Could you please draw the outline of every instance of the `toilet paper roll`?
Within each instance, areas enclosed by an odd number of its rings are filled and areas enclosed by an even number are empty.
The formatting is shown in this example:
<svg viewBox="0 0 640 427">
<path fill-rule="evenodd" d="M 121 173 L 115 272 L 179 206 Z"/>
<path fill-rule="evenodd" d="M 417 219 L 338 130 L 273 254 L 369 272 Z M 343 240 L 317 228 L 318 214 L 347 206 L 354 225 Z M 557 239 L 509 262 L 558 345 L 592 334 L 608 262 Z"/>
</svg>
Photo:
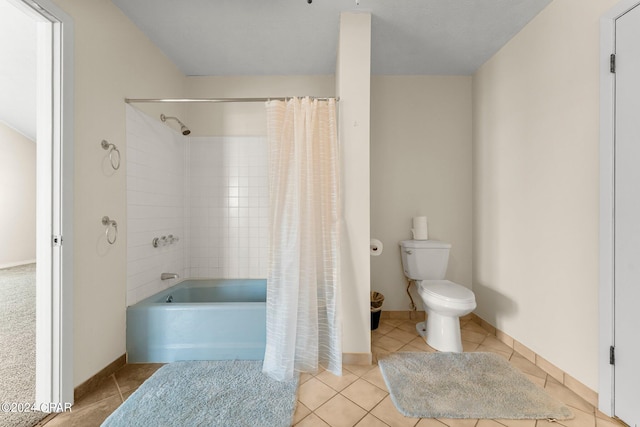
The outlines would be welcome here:
<svg viewBox="0 0 640 427">
<path fill-rule="evenodd" d="M 427 217 L 425 216 L 416 216 L 418 217 L 413 217 L 413 227 L 414 229 L 418 229 L 422 227 L 427 227 Z"/>
<path fill-rule="evenodd" d="M 373 256 L 380 256 L 383 250 L 383 245 L 381 241 L 377 239 L 371 239 L 370 242 L 370 254 Z"/>
</svg>

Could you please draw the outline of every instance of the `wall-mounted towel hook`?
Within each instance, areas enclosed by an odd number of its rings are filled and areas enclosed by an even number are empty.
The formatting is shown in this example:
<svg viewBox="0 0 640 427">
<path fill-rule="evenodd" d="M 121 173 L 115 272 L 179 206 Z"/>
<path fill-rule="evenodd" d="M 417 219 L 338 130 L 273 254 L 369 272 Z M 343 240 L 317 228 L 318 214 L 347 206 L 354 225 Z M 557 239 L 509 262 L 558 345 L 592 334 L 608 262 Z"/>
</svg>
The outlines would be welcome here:
<svg viewBox="0 0 640 427">
<path fill-rule="evenodd" d="M 106 226 L 105 233 L 108 243 L 112 245 L 116 242 L 118 233 L 117 223 L 115 220 L 111 220 L 108 216 L 104 216 L 102 219 L 102 224 Z M 113 235 L 113 239 L 110 238 L 110 230 L 112 227 L 114 231 Z"/>
<path fill-rule="evenodd" d="M 121 158 L 120 153 L 116 145 L 105 140 L 101 140 L 101 146 L 104 150 L 108 150 L 109 158 L 111 165 L 114 170 L 118 170 L 120 166 L 120 160 Z"/>
</svg>

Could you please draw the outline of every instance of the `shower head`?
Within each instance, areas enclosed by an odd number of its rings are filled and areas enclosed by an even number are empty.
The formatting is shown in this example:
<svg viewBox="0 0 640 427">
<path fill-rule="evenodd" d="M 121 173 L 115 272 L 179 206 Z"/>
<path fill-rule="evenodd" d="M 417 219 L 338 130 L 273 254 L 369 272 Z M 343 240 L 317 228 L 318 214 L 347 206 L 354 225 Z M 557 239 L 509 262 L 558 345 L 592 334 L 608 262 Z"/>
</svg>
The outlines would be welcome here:
<svg viewBox="0 0 640 427">
<path fill-rule="evenodd" d="M 167 122 L 165 121 L 169 119 L 177 121 L 180 125 L 181 126 L 180 130 L 183 135 L 188 135 L 192 132 L 186 127 L 186 125 L 180 121 L 177 117 L 166 116 L 162 113 L 160 116 L 162 122 Z"/>
</svg>

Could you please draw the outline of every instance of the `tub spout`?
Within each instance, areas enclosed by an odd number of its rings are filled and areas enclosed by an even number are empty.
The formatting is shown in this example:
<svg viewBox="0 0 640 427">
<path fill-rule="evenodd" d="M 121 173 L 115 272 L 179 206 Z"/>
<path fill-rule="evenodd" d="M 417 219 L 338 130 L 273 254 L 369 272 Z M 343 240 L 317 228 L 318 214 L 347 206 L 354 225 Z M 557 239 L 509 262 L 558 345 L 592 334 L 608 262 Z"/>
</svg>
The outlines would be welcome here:
<svg viewBox="0 0 640 427">
<path fill-rule="evenodd" d="M 179 275 L 175 273 L 162 273 L 161 276 L 161 280 L 175 279 L 179 278 Z"/>
</svg>

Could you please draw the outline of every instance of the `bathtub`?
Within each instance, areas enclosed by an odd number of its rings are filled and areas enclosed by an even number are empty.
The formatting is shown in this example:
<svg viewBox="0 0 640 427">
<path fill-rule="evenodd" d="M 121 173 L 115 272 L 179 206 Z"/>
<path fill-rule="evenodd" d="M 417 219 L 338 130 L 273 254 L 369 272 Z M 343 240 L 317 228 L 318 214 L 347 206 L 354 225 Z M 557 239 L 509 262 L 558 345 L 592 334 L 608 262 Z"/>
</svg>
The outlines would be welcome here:
<svg viewBox="0 0 640 427">
<path fill-rule="evenodd" d="M 266 337 L 266 279 L 207 279 L 203 280 L 186 280 L 168 289 L 143 300 L 127 308 L 126 323 L 126 346 L 128 363 L 165 363 L 183 360 L 261 360 L 264 356 Z"/>
</svg>

